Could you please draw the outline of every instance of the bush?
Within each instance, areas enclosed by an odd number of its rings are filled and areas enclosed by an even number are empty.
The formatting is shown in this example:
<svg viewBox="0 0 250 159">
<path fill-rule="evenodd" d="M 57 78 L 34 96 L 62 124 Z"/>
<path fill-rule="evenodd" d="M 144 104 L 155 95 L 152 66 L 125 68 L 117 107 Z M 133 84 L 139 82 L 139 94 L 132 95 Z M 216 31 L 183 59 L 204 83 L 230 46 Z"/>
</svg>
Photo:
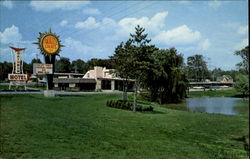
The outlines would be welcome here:
<svg viewBox="0 0 250 159">
<path fill-rule="evenodd" d="M 119 100 L 109 100 L 106 102 L 106 106 L 114 108 L 122 109 L 127 110 L 133 110 L 133 103 L 127 101 Z M 143 111 L 153 111 L 153 107 L 151 106 L 143 106 L 139 105 L 136 107 L 136 111 L 142 112 Z"/>
<path fill-rule="evenodd" d="M 240 74 L 241 75 L 238 75 L 236 83 L 234 84 L 234 88 L 243 95 L 249 95 L 249 77 L 248 75 L 244 75 Z"/>
</svg>

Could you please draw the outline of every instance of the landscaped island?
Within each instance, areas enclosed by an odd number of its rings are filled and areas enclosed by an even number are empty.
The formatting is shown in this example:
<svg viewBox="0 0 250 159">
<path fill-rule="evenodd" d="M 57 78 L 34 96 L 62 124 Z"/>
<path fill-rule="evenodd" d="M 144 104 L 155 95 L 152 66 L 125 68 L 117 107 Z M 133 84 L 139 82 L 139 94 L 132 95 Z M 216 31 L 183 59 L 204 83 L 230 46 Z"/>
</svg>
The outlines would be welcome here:
<svg viewBox="0 0 250 159">
<path fill-rule="evenodd" d="M 84 158 L 140 158 L 144 159 L 163 158 L 179 159 L 196 158 L 208 159 L 225 158 L 230 159 L 247 158 L 246 145 L 247 135 L 249 130 L 248 123 L 248 116 L 240 115 L 225 115 L 187 112 L 168 109 L 152 105 L 154 108 L 154 112 L 139 113 L 135 113 L 131 111 L 112 108 L 106 106 L 106 100 L 122 99 L 121 95 L 92 95 L 70 96 L 58 96 L 54 98 L 46 98 L 41 95 L 1 95 L 1 156 L 3 158 L 61 158 L 73 158 L 77 159 Z"/>
</svg>

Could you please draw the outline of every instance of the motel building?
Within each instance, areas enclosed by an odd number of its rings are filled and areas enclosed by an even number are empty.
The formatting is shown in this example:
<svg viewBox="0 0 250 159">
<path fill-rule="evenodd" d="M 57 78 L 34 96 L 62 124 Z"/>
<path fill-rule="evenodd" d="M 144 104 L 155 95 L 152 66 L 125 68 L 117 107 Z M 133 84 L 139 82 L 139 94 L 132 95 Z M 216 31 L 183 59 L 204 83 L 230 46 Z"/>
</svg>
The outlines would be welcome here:
<svg viewBox="0 0 250 159">
<path fill-rule="evenodd" d="M 54 90 L 60 90 L 81 91 L 107 91 L 105 92 L 122 91 L 123 89 L 124 81 L 125 80 L 117 76 L 113 69 L 107 69 L 104 67 L 95 66 L 93 70 L 89 70 L 86 74 L 72 73 L 54 73 L 53 84 L 54 82 Z M 134 80 L 128 80 L 128 91 L 133 91 Z"/>
</svg>

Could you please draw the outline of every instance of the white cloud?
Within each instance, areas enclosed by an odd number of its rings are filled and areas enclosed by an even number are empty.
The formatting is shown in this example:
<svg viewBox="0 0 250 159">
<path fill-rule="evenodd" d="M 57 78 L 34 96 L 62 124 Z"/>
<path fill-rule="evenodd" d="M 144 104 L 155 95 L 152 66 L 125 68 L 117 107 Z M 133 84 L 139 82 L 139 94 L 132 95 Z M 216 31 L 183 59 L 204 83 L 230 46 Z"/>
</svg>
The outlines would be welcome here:
<svg viewBox="0 0 250 159">
<path fill-rule="evenodd" d="M 4 44 L 14 43 L 17 42 L 21 41 L 22 37 L 22 36 L 19 31 L 19 28 L 14 25 L 10 26 L 12 27 L 6 28 L 5 29 L 3 32 L 0 32 L 0 42 Z"/>
<path fill-rule="evenodd" d="M 94 15 L 98 15 L 102 13 L 96 8 L 85 8 L 83 11 L 84 14 Z"/>
<path fill-rule="evenodd" d="M 208 5 L 211 7 L 216 9 L 217 8 L 221 6 L 221 2 L 217 0 L 214 0 L 209 2 L 208 1 Z"/>
<path fill-rule="evenodd" d="M 61 55 L 64 57 L 70 57 L 71 60 L 80 59 L 78 58 L 86 60 L 92 58 L 100 56 L 100 52 L 102 51 L 99 47 L 99 49 L 95 46 L 91 46 L 83 44 L 82 42 L 74 39 L 70 37 L 69 37 L 65 39 L 64 43 L 65 47 L 64 47 Z M 73 54 L 72 51 L 72 50 L 74 50 Z"/>
<path fill-rule="evenodd" d="M 239 50 L 244 48 L 249 45 L 249 39 L 247 38 L 245 39 L 243 39 L 240 43 L 236 45 L 235 50 Z"/>
<path fill-rule="evenodd" d="M 168 12 L 159 12 L 161 13 L 156 13 L 151 19 L 147 17 L 137 18 L 125 18 L 119 21 L 118 24 L 121 28 L 119 31 L 120 33 L 125 35 L 129 35 L 129 33 L 134 32 L 134 28 L 138 25 L 139 25 L 144 28 L 145 28 L 148 33 L 155 34 L 157 33 L 165 27 L 165 20 L 168 14 Z"/>
<path fill-rule="evenodd" d="M 100 27 L 100 23 L 98 21 L 97 23 L 94 17 L 88 17 L 87 20 L 84 21 L 80 21 L 75 24 L 75 28 L 82 29 L 92 29 Z"/>
<path fill-rule="evenodd" d="M 68 24 L 68 21 L 66 20 L 62 20 L 59 25 L 62 26 L 64 26 Z"/>
<path fill-rule="evenodd" d="M 39 11 L 48 12 L 54 10 L 60 10 L 58 9 L 65 10 L 74 10 L 79 9 L 91 3 L 89 2 L 91 1 L 32 1 L 31 0 L 30 5 L 34 10 Z"/>
<path fill-rule="evenodd" d="M 166 31 L 162 31 L 153 39 L 155 43 L 170 44 L 190 44 L 196 42 L 200 39 L 201 35 L 199 31 L 194 31 L 187 26 L 185 25 L 181 25 L 183 26 L 180 26 L 171 30 Z"/>
<path fill-rule="evenodd" d="M 161 13 L 156 13 L 153 17 L 149 18 L 150 17 L 132 18 L 124 18 L 117 22 L 110 18 L 104 18 L 98 22 L 94 17 L 89 17 L 84 21 L 80 21 L 75 24 L 75 28 L 82 29 L 97 29 L 98 27 L 99 34 L 103 34 L 104 36 L 108 33 L 112 33 L 111 34 L 108 39 L 119 40 L 123 39 L 131 34 L 129 33 L 134 33 L 134 28 L 138 25 L 144 28 L 149 35 L 155 38 L 151 39 L 157 44 L 189 44 L 197 42 L 200 40 L 201 36 L 200 32 L 190 29 L 187 25 L 183 25 L 173 29 L 169 30 L 164 30 L 166 26 L 166 18 L 169 12 L 159 12 Z M 210 45 L 209 40 L 205 40 L 204 42 L 200 44 L 199 49 L 207 49 Z"/>
<path fill-rule="evenodd" d="M 180 0 L 179 3 L 183 4 L 187 4 L 188 2 L 188 0 Z"/>
<path fill-rule="evenodd" d="M 200 50 L 204 51 L 208 49 L 209 48 L 211 44 L 209 40 L 210 39 L 207 39 L 199 43 L 197 49 Z"/>
<path fill-rule="evenodd" d="M 247 46 L 249 43 L 249 39 L 247 38 L 243 40 L 242 39 L 241 45 L 242 43 L 243 47 Z"/>
<path fill-rule="evenodd" d="M 75 28 L 82 29 L 97 29 L 95 28 L 102 29 L 100 30 L 107 32 L 111 32 L 109 31 L 115 32 L 114 36 L 121 37 L 125 37 L 129 35 L 130 33 L 134 32 L 134 28 L 138 25 L 139 25 L 144 28 L 145 28 L 146 32 L 151 35 L 159 33 L 165 26 L 165 20 L 168 14 L 168 12 L 160 12 L 162 13 L 157 13 L 151 18 L 146 17 L 138 18 L 124 18 L 117 22 L 114 20 L 110 18 L 104 18 L 100 21 L 95 21 L 97 20 L 93 17 L 89 17 L 84 21 L 80 21 L 75 24 Z"/>
<path fill-rule="evenodd" d="M 117 25 L 117 24 L 113 19 L 109 18 L 104 18 L 102 21 L 102 26 L 116 27 Z"/>
<path fill-rule="evenodd" d="M 3 0 L 5 1 L 1 1 L 0 4 L 5 7 L 9 9 L 12 9 L 13 7 L 13 2 L 10 0 Z"/>
<path fill-rule="evenodd" d="M 239 33 L 237 34 L 243 34 L 241 35 L 246 34 L 248 34 L 248 24 L 247 26 L 243 26 L 239 27 L 237 32 Z"/>
<path fill-rule="evenodd" d="M 26 50 L 22 53 L 24 53 L 23 58 L 24 61 L 29 63 L 34 58 L 35 58 L 37 53 L 39 52 L 37 48 L 37 45 L 31 44 L 35 41 L 19 41 L 17 42 L 11 42 L 11 46 L 22 48 L 26 48 Z M 13 59 L 12 58 L 11 52 L 12 52 L 10 48 L 6 46 L 5 48 L 4 44 L 0 49 L 0 61 L 7 61 L 12 62 Z M 40 54 L 38 54 L 39 58 L 43 59 L 42 55 Z"/>
</svg>

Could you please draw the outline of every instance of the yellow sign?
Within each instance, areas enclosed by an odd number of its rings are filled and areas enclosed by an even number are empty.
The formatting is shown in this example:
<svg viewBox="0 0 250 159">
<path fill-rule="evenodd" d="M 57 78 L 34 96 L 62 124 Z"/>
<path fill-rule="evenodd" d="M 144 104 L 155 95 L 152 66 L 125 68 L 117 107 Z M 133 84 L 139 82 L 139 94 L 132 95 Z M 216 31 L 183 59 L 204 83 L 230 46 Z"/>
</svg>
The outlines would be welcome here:
<svg viewBox="0 0 250 159">
<path fill-rule="evenodd" d="M 59 48 L 59 42 L 56 36 L 52 35 L 47 35 L 42 39 L 41 44 L 42 46 L 44 51 L 49 54 L 53 54 L 57 52 Z"/>
</svg>

